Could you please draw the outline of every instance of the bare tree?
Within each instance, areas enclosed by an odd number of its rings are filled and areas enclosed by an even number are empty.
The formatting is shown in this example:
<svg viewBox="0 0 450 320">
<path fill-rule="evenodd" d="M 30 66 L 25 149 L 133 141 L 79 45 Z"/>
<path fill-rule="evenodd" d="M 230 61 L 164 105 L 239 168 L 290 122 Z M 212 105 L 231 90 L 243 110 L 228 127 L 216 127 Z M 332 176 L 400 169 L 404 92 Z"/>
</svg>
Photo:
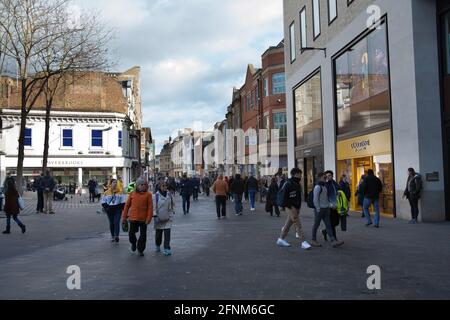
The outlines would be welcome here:
<svg viewBox="0 0 450 320">
<path fill-rule="evenodd" d="M 45 137 L 42 169 L 44 173 L 47 169 L 49 148 L 50 117 L 55 95 L 59 92 L 65 95 L 65 88 L 69 85 L 82 80 L 90 71 L 103 70 L 110 67 L 112 63 L 108 54 L 108 46 L 113 35 L 113 31 L 105 27 L 98 19 L 98 13 L 86 13 L 77 17 L 71 17 L 66 11 L 65 23 L 61 25 L 63 36 L 54 43 L 48 47 L 39 60 L 41 64 L 40 69 L 47 75 L 48 79 L 44 84 L 43 94 L 45 99 L 45 107 L 46 111 L 45 120 Z"/>
<path fill-rule="evenodd" d="M 97 53 L 99 60 L 108 36 L 102 39 L 101 33 L 95 33 L 96 22 L 84 24 L 80 21 L 71 21 L 68 11 L 71 0 L 0 0 L 0 48 L 3 48 L 5 56 L 15 61 L 17 65 L 17 74 L 20 90 L 20 105 L 21 115 L 17 170 L 17 182 L 19 190 L 22 190 L 24 153 L 25 149 L 24 142 L 27 117 L 41 95 L 46 92 L 51 93 L 54 85 L 59 83 L 55 77 L 69 71 L 88 70 L 90 65 L 90 59 L 96 56 L 87 53 L 93 50 Z M 99 35 L 96 40 L 104 40 L 99 47 L 94 47 L 94 41 L 91 37 Z"/>
</svg>

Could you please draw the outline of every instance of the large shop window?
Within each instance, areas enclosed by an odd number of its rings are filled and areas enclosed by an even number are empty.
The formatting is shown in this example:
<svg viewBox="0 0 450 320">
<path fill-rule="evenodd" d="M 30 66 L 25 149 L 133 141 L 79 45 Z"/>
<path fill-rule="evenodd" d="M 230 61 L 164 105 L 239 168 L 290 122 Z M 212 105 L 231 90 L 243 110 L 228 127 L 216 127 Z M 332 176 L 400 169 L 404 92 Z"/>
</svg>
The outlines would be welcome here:
<svg viewBox="0 0 450 320">
<path fill-rule="evenodd" d="M 322 143 L 323 136 L 322 129 L 322 110 L 321 87 L 321 76 L 319 72 L 300 86 L 294 91 L 295 107 L 296 129 L 296 145 L 299 146 L 312 145 L 318 143 Z"/>
<path fill-rule="evenodd" d="M 390 123 L 390 103 L 389 80 L 386 27 L 385 22 L 379 27 L 381 28 L 374 31 L 349 49 L 335 60 L 336 89 L 337 119 L 338 135 L 343 135 L 351 133 L 358 132 L 377 126 Z"/>
</svg>

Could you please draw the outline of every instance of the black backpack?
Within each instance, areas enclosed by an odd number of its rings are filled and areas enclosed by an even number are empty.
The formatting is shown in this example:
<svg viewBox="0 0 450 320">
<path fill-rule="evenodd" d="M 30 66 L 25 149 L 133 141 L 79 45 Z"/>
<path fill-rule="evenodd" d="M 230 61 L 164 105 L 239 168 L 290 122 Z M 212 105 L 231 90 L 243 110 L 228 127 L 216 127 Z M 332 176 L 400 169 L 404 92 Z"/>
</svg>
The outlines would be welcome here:
<svg viewBox="0 0 450 320">
<path fill-rule="evenodd" d="M 287 180 L 282 187 L 279 190 L 277 194 L 276 201 L 276 205 L 279 207 L 285 207 L 285 193 L 286 187 L 289 182 Z"/>
</svg>

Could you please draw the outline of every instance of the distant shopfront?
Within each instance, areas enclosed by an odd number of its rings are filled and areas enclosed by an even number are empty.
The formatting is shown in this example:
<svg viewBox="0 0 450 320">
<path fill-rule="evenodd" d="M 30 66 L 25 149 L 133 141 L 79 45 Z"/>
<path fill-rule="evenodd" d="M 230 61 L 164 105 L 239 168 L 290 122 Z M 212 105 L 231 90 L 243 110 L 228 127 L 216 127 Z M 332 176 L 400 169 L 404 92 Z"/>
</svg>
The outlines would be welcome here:
<svg viewBox="0 0 450 320">
<path fill-rule="evenodd" d="M 349 179 L 354 196 L 361 178 L 369 169 L 373 169 L 375 173 L 381 180 L 383 184 L 383 190 L 380 201 L 380 208 L 383 213 L 395 216 L 395 192 L 392 142 L 390 88 L 388 49 L 386 21 L 384 19 L 379 28 L 364 34 L 349 45 L 334 58 L 336 118 L 337 138 L 337 178 L 346 175 Z M 351 210 L 359 210 L 356 197 L 352 196 L 351 204 Z"/>
</svg>

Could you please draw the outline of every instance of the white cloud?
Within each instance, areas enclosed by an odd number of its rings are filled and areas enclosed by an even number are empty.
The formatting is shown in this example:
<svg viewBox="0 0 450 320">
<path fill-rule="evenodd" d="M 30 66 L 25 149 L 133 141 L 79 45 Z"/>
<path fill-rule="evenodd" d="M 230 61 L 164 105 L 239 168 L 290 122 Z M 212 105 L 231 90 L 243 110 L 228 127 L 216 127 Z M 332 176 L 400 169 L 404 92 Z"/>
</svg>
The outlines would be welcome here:
<svg viewBox="0 0 450 320">
<path fill-rule="evenodd" d="M 160 148 L 174 129 L 192 126 L 193 121 L 200 120 L 208 123 L 207 127 L 224 119 L 226 107 L 230 102 L 233 86 L 240 87 L 245 76 L 247 64 L 260 65 L 261 54 L 271 45 L 276 45 L 283 38 L 282 0 L 145 0 L 75 0 L 77 4 L 100 10 L 105 18 L 117 29 L 117 49 L 120 61 L 119 69 L 125 70 L 131 66 L 138 65 L 142 66 L 142 98 L 144 110 L 144 124 L 151 127 Z"/>
</svg>

